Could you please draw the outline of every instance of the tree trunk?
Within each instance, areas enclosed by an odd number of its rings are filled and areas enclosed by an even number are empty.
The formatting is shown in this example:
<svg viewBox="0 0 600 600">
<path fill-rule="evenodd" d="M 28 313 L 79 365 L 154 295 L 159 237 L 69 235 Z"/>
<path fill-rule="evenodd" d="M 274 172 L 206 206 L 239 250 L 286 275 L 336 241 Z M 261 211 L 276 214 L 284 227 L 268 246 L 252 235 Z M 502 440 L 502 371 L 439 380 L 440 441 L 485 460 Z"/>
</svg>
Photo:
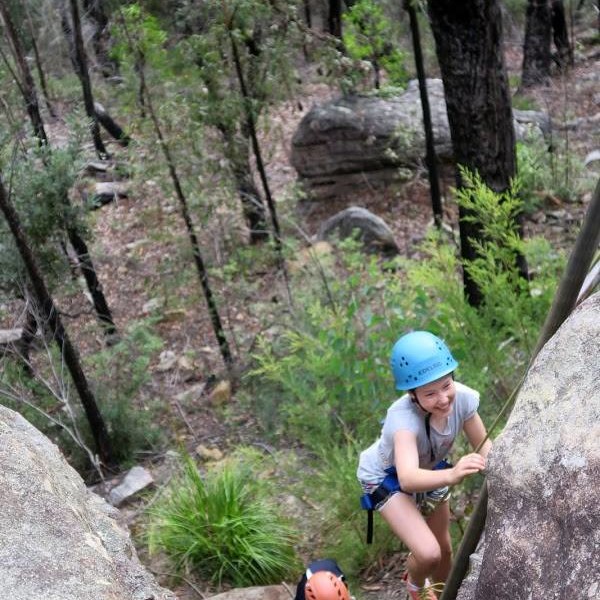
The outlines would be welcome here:
<svg viewBox="0 0 600 600">
<path fill-rule="evenodd" d="M 84 409 L 95 444 L 96 450 L 102 462 L 107 466 L 115 464 L 107 429 L 104 421 L 84 373 L 76 349 L 72 344 L 64 328 L 57 309 L 40 272 L 21 226 L 18 216 L 11 203 L 3 183 L 0 178 L 0 209 L 5 217 L 27 271 L 33 293 L 44 321 L 48 326 L 61 351 L 61 355 L 70 374 Z"/>
<path fill-rule="evenodd" d="M 24 49 L 11 17 L 8 2 L 5 0 L 0 0 L 0 13 L 4 22 L 5 30 L 16 62 L 20 73 L 20 80 L 18 83 L 22 91 L 26 105 L 26 109 L 33 127 L 34 133 L 40 144 L 47 144 L 47 139 L 39 107 L 34 81 L 26 59 Z"/>
<path fill-rule="evenodd" d="M 81 82 L 86 113 L 91 123 L 90 128 L 96 152 L 101 159 L 107 158 L 108 154 L 101 139 L 98 121 L 95 113 L 93 96 L 87 63 L 87 58 L 83 42 L 80 17 L 79 13 L 78 0 L 70 0 L 72 25 L 75 55 L 78 67 L 77 71 Z"/>
<path fill-rule="evenodd" d="M 118 64 L 109 56 L 108 24 L 109 20 L 106 14 L 103 0 L 83 0 L 83 5 L 86 15 L 93 25 L 92 46 L 99 66 L 103 76 L 108 77 L 112 76 L 118 73 Z"/>
<path fill-rule="evenodd" d="M 557 52 L 556 57 L 557 63 L 561 68 L 565 68 L 569 65 L 573 65 L 573 53 L 568 31 L 563 0 L 552 0 L 551 5 L 551 24 L 554 44 Z"/>
<path fill-rule="evenodd" d="M 526 25 L 523 52 L 521 87 L 525 88 L 548 82 L 550 75 L 551 53 L 551 12 L 549 0 L 528 0 L 526 15 Z"/>
<path fill-rule="evenodd" d="M 329 0 L 328 7 L 328 32 L 333 36 L 337 38 L 341 41 L 342 39 L 342 4 L 341 0 Z"/>
<path fill-rule="evenodd" d="M 73 226 L 67 223 L 66 228 L 69 239 L 77 255 L 80 267 L 86 281 L 95 308 L 99 319 L 104 326 L 105 333 L 112 335 L 116 333 L 116 328 L 99 282 L 85 242 Z M 32 124 L 41 143 L 47 144 L 47 139 L 38 106 L 35 85 L 22 51 L 22 46 L 10 19 L 10 15 L 6 12 L 6 6 L 4 0 L 0 0 L 0 12 L 5 22 L 7 32 L 9 32 L 12 45 L 16 56 L 20 56 L 19 65 L 24 83 L 21 87 L 28 110 Z M 66 196 L 63 201 L 64 209 L 67 216 L 71 209 L 69 200 Z M 36 101 L 33 106 L 29 100 L 34 97 Z"/>
<path fill-rule="evenodd" d="M 34 28 L 29 8 L 26 2 L 25 5 L 25 9 L 27 12 L 27 17 L 32 48 L 34 55 L 35 62 L 40 84 L 46 105 L 51 117 L 56 117 L 56 114 L 52 105 L 48 88 L 45 74 L 36 40 Z"/>
<path fill-rule="evenodd" d="M 130 144 L 131 139 L 106 111 L 100 103 L 94 101 L 94 110 L 99 123 L 121 146 L 126 147 Z"/>
<path fill-rule="evenodd" d="M 247 137 L 243 138 L 232 134 L 225 137 L 224 133 L 227 154 L 232 166 L 233 175 L 241 202 L 244 218 L 249 229 L 250 244 L 255 244 L 269 239 L 269 233 L 266 220 L 265 205 L 254 180 L 250 164 L 249 146 L 250 142 Z"/>
<path fill-rule="evenodd" d="M 81 271 L 88 287 L 97 316 L 103 326 L 105 334 L 112 337 L 117 331 L 111 312 L 109 308 L 86 244 L 84 240 L 73 226 L 67 225 L 67 233 L 71 244 L 76 253 Z"/>
<path fill-rule="evenodd" d="M 415 7 L 412 0 L 405 0 L 404 6 L 409 14 L 410 27 L 413 46 L 413 50 L 418 78 L 423 117 L 423 122 L 426 144 L 426 162 L 428 169 L 433 216 L 437 228 L 441 227 L 443 215 L 437 165 L 431 116 L 426 84 L 426 77 L 421 46 L 419 26 Z"/>
<path fill-rule="evenodd" d="M 431 23 L 436 45 L 436 51 L 444 85 L 450 131 L 456 163 L 480 174 L 484 183 L 496 192 L 503 192 L 509 187 L 516 170 L 515 139 L 510 96 L 502 46 L 502 31 L 501 14 L 498 0 L 467 0 L 460 2 L 452 0 L 429 0 L 428 5 Z M 462 260 L 471 261 L 476 257 L 476 251 L 471 241 L 481 239 L 480 226 L 466 222 L 464 209 L 459 209 Z M 472 305 L 479 306 L 483 298 L 473 279 L 465 271 L 464 284 L 466 297 Z M 461 175 L 457 172 L 457 186 L 462 187 Z"/>
</svg>

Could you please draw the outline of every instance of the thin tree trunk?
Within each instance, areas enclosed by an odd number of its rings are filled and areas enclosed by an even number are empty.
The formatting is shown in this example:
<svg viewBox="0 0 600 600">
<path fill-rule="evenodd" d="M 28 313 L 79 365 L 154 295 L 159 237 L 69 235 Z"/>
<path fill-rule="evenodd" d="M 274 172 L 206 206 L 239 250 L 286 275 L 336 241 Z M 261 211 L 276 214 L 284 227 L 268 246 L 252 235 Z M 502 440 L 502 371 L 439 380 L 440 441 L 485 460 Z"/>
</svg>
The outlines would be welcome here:
<svg viewBox="0 0 600 600">
<path fill-rule="evenodd" d="M 535 348 L 529 362 L 528 371 L 538 353 L 559 328 L 575 307 L 579 291 L 592 262 L 593 257 L 600 241 L 600 180 L 599 180 L 562 278 Z M 487 484 L 485 480 L 480 491 L 479 499 L 471 515 L 469 523 L 454 559 L 453 565 L 440 600 L 455 600 L 468 568 L 469 558 L 475 551 L 485 525 L 487 512 L 488 492 Z"/>
<path fill-rule="evenodd" d="M 32 20 L 29 7 L 27 3 L 23 3 L 27 12 L 27 17 L 31 42 L 33 52 L 37 71 L 40 84 L 46 105 L 51 117 L 55 118 L 56 114 L 53 107 L 48 89 L 47 82 L 36 39 Z"/>
<path fill-rule="evenodd" d="M 267 202 L 274 232 L 275 245 L 281 260 L 283 259 L 281 234 L 275 205 L 268 182 L 260 148 L 258 141 L 250 97 L 247 88 L 241 65 L 237 44 L 230 29 L 229 34 L 234 60 L 236 72 L 242 96 L 246 121 L 246 126 L 249 132 L 256 162 L 257 167 Z"/>
<path fill-rule="evenodd" d="M 31 287 L 43 319 L 48 325 L 61 351 L 61 355 L 70 374 L 85 412 L 95 444 L 96 450 L 102 462 L 107 466 L 115 465 L 114 455 L 112 451 L 107 428 L 82 368 L 77 352 L 70 340 L 60 318 L 59 313 L 49 292 L 37 265 L 20 223 L 18 216 L 11 203 L 3 183 L 0 177 L 0 209 L 3 213 L 13 236 L 29 277 Z"/>
<path fill-rule="evenodd" d="M 551 12 L 549 0 L 528 0 L 526 15 L 526 25 L 523 52 L 521 87 L 525 88 L 548 82 L 550 76 L 551 52 Z"/>
<path fill-rule="evenodd" d="M 84 102 L 86 113 L 90 121 L 90 128 L 95 149 L 99 157 L 103 159 L 107 158 L 108 154 L 101 139 L 98 121 L 95 113 L 93 96 L 91 82 L 89 75 L 87 63 L 87 58 L 83 42 L 79 9 L 77 0 L 70 0 L 72 25 L 72 29 L 76 59 L 78 66 L 78 73 L 82 87 Z"/>
<path fill-rule="evenodd" d="M 146 92 L 146 105 L 166 161 L 167 165 L 180 206 L 181 213 L 185 223 L 200 281 L 207 304 L 214 332 L 217 339 L 223 360 L 228 369 L 233 365 L 233 359 L 220 318 L 215 300 L 208 279 L 208 274 L 204 262 L 189 210 L 187 200 L 183 192 L 178 175 L 167 144 L 163 135 L 150 98 Z"/>
<path fill-rule="evenodd" d="M 106 111 L 100 103 L 94 102 L 95 113 L 99 123 L 121 146 L 126 147 L 130 144 L 131 139 Z"/>
<path fill-rule="evenodd" d="M 4 22 L 6 33 L 16 62 L 20 73 L 20 78 L 19 87 L 22 89 L 26 105 L 26 109 L 30 118 L 34 131 L 34 133 L 40 144 L 44 145 L 48 142 L 43 123 L 40 111 L 34 81 L 25 57 L 25 53 L 22 44 L 11 17 L 8 3 L 4 0 L 0 0 L 0 13 Z"/>
<path fill-rule="evenodd" d="M 426 144 L 426 162 L 428 169 L 433 215 L 436 226 L 440 229 L 443 219 L 443 213 L 437 166 L 437 158 L 435 150 L 433 130 L 426 83 L 426 79 L 421 46 L 419 26 L 415 7 L 412 0 L 405 0 L 404 6 L 409 14 L 415 64 L 418 76 L 420 95 Z"/>
<path fill-rule="evenodd" d="M 140 79 L 139 86 L 141 97 L 147 107 L 162 151 L 166 161 L 169 172 L 180 206 L 181 214 L 184 221 L 188 235 L 201 285 L 208 308 L 212 326 L 222 357 L 228 370 L 233 366 L 233 359 L 208 278 L 208 273 L 205 266 L 197 236 L 193 224 L 189 210 L 187 200 L 183 192 L 174 162 L 172 159 L 169 147 L 162 133 L 161 126 L 153 107 L 151 96 L 145 82 L 144 68 L 141 68 L 138 73 Z M 140 50 L 136 48 L 136 65 L 144 66 L 144 56 Z M 129 42 L 134 46 L 129 35 L 126 22 L 121 15 L 122 23 L 124 30 Z"/>
<path fill-rule="evenodd" d="M 113 336 L 118 332 L 115 324 L 100 283 L 85 241 L 74 227 L 67 225 L 67 233 L 71 244 L 77 255 L 79 266 L 86 282 L 98 318 L 102 325 L 107 336 Z"/>
</svg>

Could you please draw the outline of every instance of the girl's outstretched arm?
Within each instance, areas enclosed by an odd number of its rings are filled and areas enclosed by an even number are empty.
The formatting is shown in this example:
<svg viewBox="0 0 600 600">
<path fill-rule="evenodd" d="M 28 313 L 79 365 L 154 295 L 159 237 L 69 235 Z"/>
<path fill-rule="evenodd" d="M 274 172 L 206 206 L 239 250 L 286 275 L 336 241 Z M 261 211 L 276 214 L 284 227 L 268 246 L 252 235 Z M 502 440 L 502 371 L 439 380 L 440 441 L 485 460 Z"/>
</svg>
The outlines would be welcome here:
<svg viewBox="0 0 600 600">
<path fill-rule="evenodd" d="M 481 443 L 486 438 L 487 432 L 481 418 L 477 412 L 471 418 L 464 422 L 463 429 L 473 449 L 477 449 Z M 491 439 L 487 439 L 477 451 L 482 457 L 487 457 L 492 445 Z"/>
</svg>

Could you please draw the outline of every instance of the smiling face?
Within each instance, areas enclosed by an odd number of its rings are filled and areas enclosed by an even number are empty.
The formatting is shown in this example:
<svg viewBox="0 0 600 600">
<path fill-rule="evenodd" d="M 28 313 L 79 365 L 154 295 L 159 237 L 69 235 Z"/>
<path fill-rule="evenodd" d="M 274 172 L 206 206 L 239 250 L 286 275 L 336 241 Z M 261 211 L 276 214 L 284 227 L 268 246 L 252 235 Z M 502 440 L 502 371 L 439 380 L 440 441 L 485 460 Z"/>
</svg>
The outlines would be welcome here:
<svg viewBox="0 0 600 600">
<path fill-rule="evenodd" d="M 452 374 L 449 374 L 441 378 L 425 385 L 418 387 L 412 392 L 413 396 L 424 410 L 432 414 L 432 416 L 443 417 L 447 417 L 451 412 L 456 395 L 456 390 Z"/>
</svg>

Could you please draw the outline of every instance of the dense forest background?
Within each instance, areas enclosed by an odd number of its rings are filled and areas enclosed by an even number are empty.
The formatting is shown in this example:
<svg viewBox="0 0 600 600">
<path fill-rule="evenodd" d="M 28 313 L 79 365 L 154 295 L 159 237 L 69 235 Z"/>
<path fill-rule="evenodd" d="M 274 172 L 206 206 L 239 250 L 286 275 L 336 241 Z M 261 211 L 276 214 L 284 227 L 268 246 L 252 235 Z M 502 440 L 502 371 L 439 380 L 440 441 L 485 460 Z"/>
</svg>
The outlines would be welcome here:
<svg viewBox="0 0 600 600">
<path fill-rule="evenodd" d="M 378 522 L 373 546 L 364 545 L 365 524 L 355 474 L 358 452 L 372 441 L 394 393 L 387 358 L 395 338 L 409 329 L 428 329 L 444 337 L 459 362 L 458 379 L 481 391 L 483 419 L 490 425 L 501 414 L 493 438 L 507 415 L 500 410 L 524 375 L 598 179 L 600 94 L 599 4 L 589 1 L 444 2 L 223 0 L 122 2 L 107 0 L 0 1 L 3 35 L 0 44 L 1 209 L 0 248 L 1 402 L 18 411 L 56 442 L 87 482 L 105 495 L 127 469 L 138 463 L 152 472 L 154 486 L 123 508 L 145 564 L 184 599 L 232 587 L 295 580 L 305 560 L 328 554 L 339 558 L 358 597 L 379 594 L 399 579 L 405 552 Z M 356 183 L 325 199 L 316 197 L 292 164 L 292 139 L 311 108 L 339 99 L 399 97 L 417 75 L 443 79 L 454 160 L 438 160 L 427 132 L 419 159 L 380 185 Z M 351 206 L 364 207 L 386 222 L 394 250 L 371 244 L 361 231 L 319 235 L 326 219 Z M 459 543 L 482 480 L 472 478 L 455 491 L 453 537 Z M 512 109 L 548 115 L 553 125 L 541 135 L 515 139 Z M 584 291 L 588 295 L 598 283 L 597 264 Z"/>
</svg>

